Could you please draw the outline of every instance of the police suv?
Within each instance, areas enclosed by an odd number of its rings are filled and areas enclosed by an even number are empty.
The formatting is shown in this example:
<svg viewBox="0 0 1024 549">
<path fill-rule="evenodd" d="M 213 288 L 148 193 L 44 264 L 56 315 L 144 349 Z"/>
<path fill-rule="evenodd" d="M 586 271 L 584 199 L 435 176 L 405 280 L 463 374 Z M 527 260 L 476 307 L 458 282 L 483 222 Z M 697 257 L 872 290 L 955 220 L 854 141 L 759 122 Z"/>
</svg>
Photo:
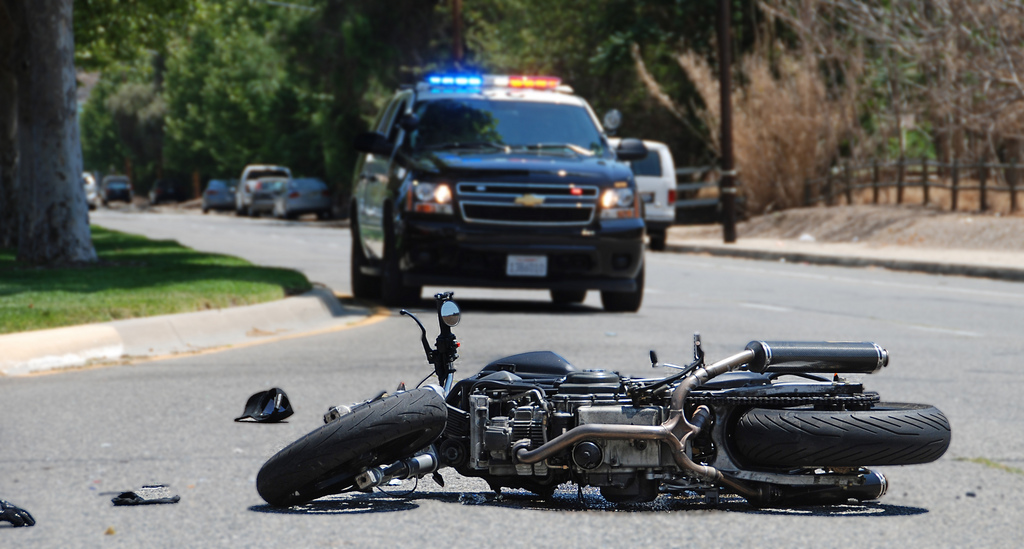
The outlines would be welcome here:
<svg viewBox="0 0 1024 549">
<path fill-rule="evenodd" d="M 604 308 L 609 311 L 637 311 L 641 305 L 644 287 L 644 223 L 634 177 L 627 162 L 644 158 L 648 151 L 638 139 L 624 139 L 613 149 L 590 105 L 555 77 L 482 75 L 436 75 L 416 85 L 400 89 L 379 114 L 371 131 L 357 136 L 354 147 L 361 153 L 356 165 L 351 206 L 351 278 L 353 295 L 362 298 L 382 297 L 387 305 L 398 305 L 419 299 L 423 285 L 548 289 L 555 303 L 582 303 L 588 290 L 599 290 Z"/>
</svg>

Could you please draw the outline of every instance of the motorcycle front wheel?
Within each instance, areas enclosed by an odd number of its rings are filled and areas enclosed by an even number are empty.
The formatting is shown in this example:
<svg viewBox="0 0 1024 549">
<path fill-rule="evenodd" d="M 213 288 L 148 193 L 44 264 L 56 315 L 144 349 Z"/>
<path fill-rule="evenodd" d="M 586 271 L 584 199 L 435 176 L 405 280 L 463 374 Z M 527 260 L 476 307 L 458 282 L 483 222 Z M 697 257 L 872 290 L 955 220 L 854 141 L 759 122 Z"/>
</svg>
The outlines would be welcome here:
<svg viewBox="0 0 1024 549">
<path fill-rule="evenodd" d="M 753 466 L 782 467 L 855 467 L 920 464 L 937 460 L 948 448 L 952 436 L 949 422 L 942 412 L 930 405 L 901 403 L 879 403 L 866 410 L 817 410 L 810 407 L 778 409 L 753 408 L 739 418 L 733 431 L 733 442 L 746 463 Z"/>
<path fill-rule="evenodd" d="M 357 406 L 349 413 L 310 433 L 284 448 L 264 464 L 257 477 L 256 484 L 260 496 L 271 505 L 284 507 L 302 504 L 326 495 L 342 492 L 353 487 L 356 476 L 368 467 L 390 463 L 409 456 L 429 445 L 444 429 L 447 416 L 446 404 L 440 394 L 428 387 L 399 393 Z"/>
</svg>

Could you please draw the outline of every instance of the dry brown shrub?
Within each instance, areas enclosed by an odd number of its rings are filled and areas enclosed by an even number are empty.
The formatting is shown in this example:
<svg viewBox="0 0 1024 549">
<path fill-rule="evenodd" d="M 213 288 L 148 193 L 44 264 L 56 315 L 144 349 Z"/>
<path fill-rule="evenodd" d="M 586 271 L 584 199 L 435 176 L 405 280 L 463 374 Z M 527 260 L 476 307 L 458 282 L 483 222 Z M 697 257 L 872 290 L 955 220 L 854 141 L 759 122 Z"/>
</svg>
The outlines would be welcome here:
<svg viewBox="0 0 1024 549">
<path fill-rule="evenodd" d="M 743 56 L 740 62 L 741 83 L 732 92 L 733 116 L 733 146 L 742 194 L 746 197 L 748 210 L 756 213 L 802 206 L 804 180 L 827 171 L 837 153 L 839 143 L 855 126 L 854 96 L 852 90 L 831 94 L 813 61 L 802 61 L 785 51 L 779 54 L 773 66 L 763 51 Z M 678 62 L 696 87 L 705 105 L 698 114 L 710 130 L 710 145 L 716 152 L 720 151 L 720 111 L 718 78 L 706 61 L 691 51 L 677 55 Z"/>
</svg>

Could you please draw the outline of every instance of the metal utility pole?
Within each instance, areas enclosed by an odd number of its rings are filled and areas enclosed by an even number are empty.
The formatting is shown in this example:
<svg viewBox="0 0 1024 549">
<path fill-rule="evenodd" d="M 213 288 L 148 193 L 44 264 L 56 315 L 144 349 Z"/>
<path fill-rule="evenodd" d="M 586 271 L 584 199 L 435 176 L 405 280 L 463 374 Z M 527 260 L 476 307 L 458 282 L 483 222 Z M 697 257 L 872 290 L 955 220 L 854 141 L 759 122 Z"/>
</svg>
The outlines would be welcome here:
<svg viewBox="0 0 1024 549">
<path fill-rule="evenodd" d="M 725 243 L 736 243 L 736 210 L 735 205 L 736 193 L 732 135 L 731 92 L 731 63 L 730 0 L 718 0 L 718 32 L 720 87 L 721 126 L 720 133 L 721 163 L 720 200 L 722 207 L 723 238 Z"/>
<path fill-rule="evenodd" d="M 462 29 L 463 24 L 462 15 L 462 0 L 452 0 L 453 28 L 453 60 L 457 65 L 462 63 L 464 54 L 463 50 Z"/>
</svg>

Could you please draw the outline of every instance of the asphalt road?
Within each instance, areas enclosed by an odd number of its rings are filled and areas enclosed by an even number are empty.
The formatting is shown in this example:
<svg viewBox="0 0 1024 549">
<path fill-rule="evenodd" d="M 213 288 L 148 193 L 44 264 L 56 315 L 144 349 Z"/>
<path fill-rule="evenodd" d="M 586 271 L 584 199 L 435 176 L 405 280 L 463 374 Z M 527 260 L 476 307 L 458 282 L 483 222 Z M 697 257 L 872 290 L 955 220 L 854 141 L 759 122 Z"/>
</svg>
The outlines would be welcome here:
<svg viewBox="0 0 1024 549">
<path fill-rule="evenodd" d="M 550 503 L 512 492 L 496 499 L 482 482 L 463 479 L 446 470 L 444 489 L 425 479 L 414 496 L 345 495 L 281 512 L 265 506 L 253 487 L 257 470 L 275 451 L 318 426 L 328 405 L 362 400 L 401 381 L 413 384 L 429 373 L 413 322 L 396 315 L 337 333 L 175 359 L 23 378 L 0 378 L 0 496 L 27 508 L 39 522 L 34 528 L 0 529 L 0 547 L 189 546 L 327 547 L 340 546 L 585 546 L 634 547 L 697 545 L 764 547 L 1018 547 L 1024 490 L 1020 352 L 1024 285 L 988 280 L 649 253 L 646 301 L 638 314 L 604 314 L 594 291 L 582 306 L 560 311 L 549 304 L 546 293 L 455 289 L 464 314 L 459 328 L 461 374 L 469 374 L 494 358 L 527 350 L 552 349 L 578 366 L 650 375 L 647 351 L 654 347 L 664 362 L 686 362 L 693 332 L 700 330 L 710 359 L 734 353 L 752 339 L 873 340 L 890 350 L 890 367 L 864 380 L 887 401 L 934 403 L 948 415 L 955 435 L 948 453 L 934 464 L 880 468 L 890 481 L 889 493 L 874 504 L 759 511 L 734 498 L 713 509 L 699 500 L 660 499 L 649 506 L 610 507 L 591 489 L 579 500 L 573 487 L 562 488 Z M 216 216 L 96 213 L 95 224 L 175 240 L 200 249 L 229 252 L 263 264 L 301 268 L 311 279 L 347 292 L 348 230 L 313 224 Z M 287 392 L 297 413 L 284 424 L 269 425 L 233 423 L 250 394 L 276 385 Z M 179 504 L 113 508 L 110 497 L 148 483 L 165 483 L 182 498 Z M 430 319 L 429 300 L 422 301 L 423 320 Z"/>
</svg>

